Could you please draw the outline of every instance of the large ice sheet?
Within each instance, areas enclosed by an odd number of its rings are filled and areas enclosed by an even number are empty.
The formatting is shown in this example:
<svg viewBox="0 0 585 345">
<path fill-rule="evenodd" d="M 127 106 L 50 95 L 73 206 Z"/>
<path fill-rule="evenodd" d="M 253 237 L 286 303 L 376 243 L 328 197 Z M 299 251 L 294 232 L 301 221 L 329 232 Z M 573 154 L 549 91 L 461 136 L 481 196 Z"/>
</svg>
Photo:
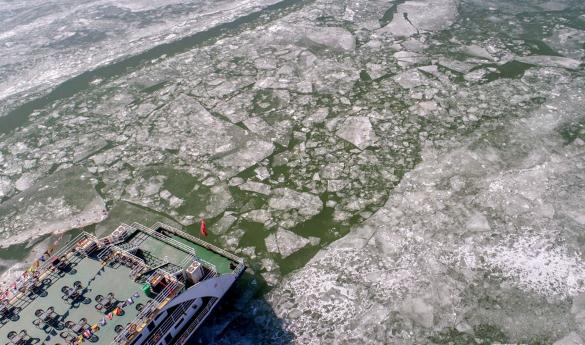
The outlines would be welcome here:
<svg viewBox="0 0 585 345">
<path fill-rule="evenodd" d="M 511 341 L 529 338 L 561 337 L 573 330 L 581 333 L 583 329 L 570 326 L 578 313 L 569 314 L 566 308 L 572 299 L 585 293 L 585 265 L 580 256 L 583 246 L 575 242 L 574 233 L 581 225 L 573 214 L 576 203 L 583 202 L 584 189 L 581 179 L 585 165 L 581 142 L 567 145 L 556 129 L 574 120 L 583 98 L 583 81 L 557 88 L 549 102 L 525 119 L 512 120 L 504 124 L 487 124 L 467 141 L 445 152 L 428 148 L 424 150 L 422 163 L 402 180 L 384 207 L 349 234 L 315 256 L 307 266 L 292 275 L 271 294 L 269 298 L 278 316 L 288 320 L 288 329 L 294 333 L 298 344 L 320 344 L 324 335 L 334 344 L 378 344 L 390 340 L 405 344 L 427 343 L 432 332 L 450 327 L 471 334 L 482 325 L 491 324 L 504 331 Z M 578 338 L 571 334 L 558 342 L 563 344 Z M 542 152 L 556 152 L 546 156 Z M 394 326 L 378 328 L 382 324 Z"/>
</svg>

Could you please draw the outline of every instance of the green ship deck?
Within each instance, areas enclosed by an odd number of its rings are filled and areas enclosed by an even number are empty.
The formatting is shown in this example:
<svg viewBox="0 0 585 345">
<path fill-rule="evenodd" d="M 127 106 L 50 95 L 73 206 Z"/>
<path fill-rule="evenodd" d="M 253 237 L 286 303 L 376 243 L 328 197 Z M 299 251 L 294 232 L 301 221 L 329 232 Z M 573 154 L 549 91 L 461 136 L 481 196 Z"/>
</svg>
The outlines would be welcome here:
<svg viewBox="0 0 585 345">
<path fill-rule="evenodd" d="M 0 317 L 0 344 L 18 344 L 59 345 L 79 343 L 84 332 L 76 327 L 84 318 L 87 328 L 97 324 L 100 328 L 84 339 L 84 343 L 107 344 L 126 343 L 116 339 L 118 334 L 134 326 L 139 332 L 161 308 L 184 288 L 181 274 L 176 275 L 195 260 L 201 262 L 209 274 L 227 274 L 243 267 L 243 262 L 233 255 L 179 230 L 157 223 L 150 229 L 139 224 L 123 225 L 116 230 L 124 233 L 123 239 L 111 244 L 84 233 L 56 253 L 52 259 L 59 257 L 67 267 L 63 269 L 55 269 L 54 263 L 47 262 L 38 268 L 33 288 L 14 290 L 7 310 L 15 310 Z M 158 293 L 153 291 L 147 295 L 144 284 L 156 275 L 164 276 L 168 280 L 176 279 Z M 74 301 L 66 297 L 66 289 L 80 284 L 80 296 Z M 99 249 L 89 253 L 79 249 L 82 241 L 95 242 Z M 113 296 L 115 303 L 105 309 L 97 310 L 104 300 L 104 296 Z M 42 312 L 50 310 L 52 322 L 39 322 Z M 119 315 L 110 314 L 117 305 L 124 312 Z M 19 335 L 23 329 L 27 333 L 22 341 Z"/>
</svg>

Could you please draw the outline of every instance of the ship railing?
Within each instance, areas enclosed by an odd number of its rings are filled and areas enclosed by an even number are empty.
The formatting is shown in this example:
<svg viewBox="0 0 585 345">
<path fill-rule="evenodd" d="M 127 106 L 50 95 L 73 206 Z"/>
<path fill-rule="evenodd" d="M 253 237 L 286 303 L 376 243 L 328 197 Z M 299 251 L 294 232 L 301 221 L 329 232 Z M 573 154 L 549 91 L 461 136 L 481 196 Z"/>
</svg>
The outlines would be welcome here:
<svg viewBox="0 0 585 345">
<path fill-rule="evenodd" d="M 151 319 L 154 315 L 153 313 L 162 302 L 174 292 L 175 292 L 180 288 L 182 284 L 178 282 L 172 282 L 166 286 L 164 290 L 159 293 L 156 298 L 150 301 L 144 306 L 142 310 L 133 321 L 129 323 L 127 327 L 119 334 L 114 338 L 113 344 L 118 344 L 126 342 L 130 340 L 134 335 L 129 332 L 131 327 L 137 327 L 140 325 L 144 324 Z"/>
<path fill-rule="evenodd" d="M 142 310 L 133 321 L 129 323 L 127 327 L 114 338 L 112 345 L 121 344 L 131 339 L 131 337 L 135 335 L 129 332 L 131 327 L 137 327 L 144 324 L 154 316 L 153 313 L 156 309 L 160 308 L 162 303 L 173 294 L 180 290 L 185 285 L 177 280 L 172 280 L 154 299 L 145 304 Z M 155 274 L 162 272 L 158 270 L 152 274 L 151 277 Z"/>
<path fill-rule="evenodd" d="M 113 256 L 119 255 L 124 256 L 129 259 L 129 261 L 135 264 L 131 269 L 131 277 L 135 277 L 144 272 L 150 268 L 144 260 L 129 252 L 115 245 L 112 245 L 98 255 L 98 259 L 104 262 L 109 260 Z"/>
<path fill-rule="evenodd" d="M 185 344 L 192 334 L 197 328 L 200 324 L 216 303 L 219 298 L 213 297 L 208 302 L 206 306 L 189 325 L 178 339 L 176 343 L 177 344 L 181 345 Z"/>
<path fill-rule="evenodd" d="M 181 262 L 179 265 L 182 269 L 186 269 L 192 262 L 197 260 L 197 258 L 196 256 L 192 254 L 188 254 Z"/>
<path fill-rule="evenodd" d="M 104 249 L 97 255 L 97 258 L 101 261 L 106 261 L 109 256 L 112 255 L 112 248 L 110 247 L 108 247 Z"/>
<path fill-rule="evenodd" d="M 124 223 L 123 223 L 117 227 L 112 233 L 100 239 L 100 242 L 107 247 L 113 245 L 119 244 L 124 242 L 132 232 L 135 229 L 131 226 Z M 122 232 L 123 235 L 119 238 L 115 238 L 114 239 L 113 234 L 117 232 Z"/>
<path fill-rule="evenodd" d="M 219 275 L 218 272 L 217 272 L 213 270 L 209 270 L 207 273 L 201 280 L 202 281 L 213 278 Z"/>
<path fill-rule="evenodd" d="M 217 270 L 215 265 L 214 265 L 198 256 L 194 248 L 188 246 L 168 236 L 162 234 L 156 231 L 156 228 L 154 229 L 149 228 L 137 223 L 133 223 L 132 226 L 140 230 L 145 232 L 154 237 L 170 245 L 180 249 L 194 256 L 196 260 L 206 265 L 214 270 Z"/>
<path fill-rule="evenodd" d="M 243 263 L 243 259 L 223 249 L 213 245 L 198 238 L 192 235 L 178 229 L 169 225 L 160 222 L 156 222 L 152 227 L 151 231 L 155 231 L 156 229 L 161 228 L 174 234 L 178 236 L 186 239 L 203 247 L 211 250 L 222 255 L 223 256 L 240 263 Z M 138 225 L 135 222 L 132 226 Z"/>
<path fill-rule="evenodd" d="M 180 304 L 165 320 L 158 328 L 149 338 L 144 344 L 147 345 L 154 345 L 159 341 L 155 338 L 162 338 L 170 329 L 185 313 L 185 305 L 190 305 L 190 301 L 188 301 Z M 161 337 L 156 337 L 157 334 Z"/>
<path fill-rule="evenodd" d="M 234 271 L 234 274 L 238 275 L 238 276 L 243 273 L 243 272 L 246 268 L 246 266 L 244 262 L 240 262 Z"/>
<path fill-rule="evenodd" d="M 28 292 L 28 289 L 34 285 L 35 279 L 41 280 L 45 278 L 53 265 L 52 257 L 66 258 L 62 260 L 69 263 L 69 258 L 67 258 L 67 254 L 73 252 L 74 248 L 81 240 L 89 238 L 94 239 L 96 237 L 86 232 L 81 232 L 75 237 L 55 252 L 51 254 L 51 257 L 47 259 L 35 269 L 36 275 L 30 274 L 23 279 L 23 275 L 17 279 L 15 284 L 16 292 L 12 292 L 12 295 L 9 299 L 11 305 L 20 304 L 21 300 L 20 297 Z M 20 291 L 23 287 L 25 288 L 24 293 Z M 10 287 L 12 284 L 8 284 Z"/>
</svg>

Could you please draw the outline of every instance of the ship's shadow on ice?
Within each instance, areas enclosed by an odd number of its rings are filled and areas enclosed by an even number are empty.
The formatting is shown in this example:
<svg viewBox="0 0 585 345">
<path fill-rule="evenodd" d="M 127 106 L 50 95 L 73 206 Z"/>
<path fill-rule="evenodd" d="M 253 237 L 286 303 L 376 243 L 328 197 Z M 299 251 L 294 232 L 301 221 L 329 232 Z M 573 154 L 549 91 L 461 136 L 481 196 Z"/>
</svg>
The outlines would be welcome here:
<svg viewBox="0 0 585 345">
<path fill-rule="evenodd" d="M 228 292 L 214 312 L 204 323 L 188 343 L 192 344 L 227 345 L 241 344 L 246 345 L 281 345 L 292 344 L 293 335 L 285 329 L 283 320 L 278 318 L 274 312 L 271 305 L 265 300 L 264 295 L 268 290 L 265 282 L 260 275 L 252 274 L 246 272 L 234 286 Z"/>
</svg>

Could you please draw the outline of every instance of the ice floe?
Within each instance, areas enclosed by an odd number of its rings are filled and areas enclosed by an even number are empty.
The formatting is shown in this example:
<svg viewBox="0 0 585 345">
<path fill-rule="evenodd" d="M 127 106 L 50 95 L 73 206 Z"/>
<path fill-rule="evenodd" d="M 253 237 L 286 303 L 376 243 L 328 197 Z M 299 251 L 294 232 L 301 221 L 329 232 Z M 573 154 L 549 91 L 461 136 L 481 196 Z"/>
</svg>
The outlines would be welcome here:
<svg viewBox="0 0 585 345">
<path fill-rule="evenodd" d="M 338 129 L 336 133 L 339 137 L 351 143 L 362 150 L 375 144 L 377 139 L 371 123 L 367 117 L 348 117 Z"/>
<path fill-rule="evenodd" d="M 291 231 L 284 229 L 280 228 L 275 233 L 271 234 L 265 238 L 265 242 L 268 252 L 275 253 L 280 253 L 283 258 L 285 258 L 298 251 L 311 243 L 312 242 L 308 239 L 298 235 Z"/>
</svg>

